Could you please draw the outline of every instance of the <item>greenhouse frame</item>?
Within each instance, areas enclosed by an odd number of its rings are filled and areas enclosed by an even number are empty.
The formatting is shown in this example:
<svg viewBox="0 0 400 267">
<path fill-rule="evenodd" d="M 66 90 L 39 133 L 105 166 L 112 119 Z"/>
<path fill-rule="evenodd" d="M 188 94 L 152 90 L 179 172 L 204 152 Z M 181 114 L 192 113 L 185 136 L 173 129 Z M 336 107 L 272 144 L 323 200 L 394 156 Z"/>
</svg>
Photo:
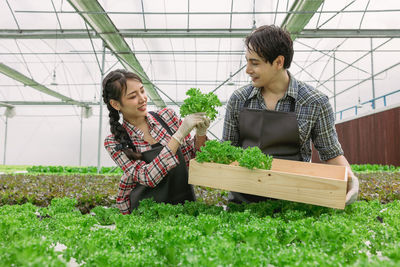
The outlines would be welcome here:
<svg viewBox="0 0 400 267">
<path fill-rule="evenodd" d="M 101 80 L 111 69 L 124 68 L 140 74 L 154 109 L 167 106 L 178 109 L 185 97 L 185 92 L 192 87 L 215 92 L 224 105 L 234 90 L 249 83 L 249 79 L 245 72 L 244 37 L 259 25 L 272 24 L 284 27 L 290 32 L 294 41 L 294 60 L 289 71 L 297 78 L 313 86 L 328 96 L 336 115 L 337 123 L 396 107 L 400 101 L 400 92 L 397 86 L 399 65 L 399 21 L 395 18 L 400 9 L 397 1 L 385 1 L 384 5 L 376 1 L 365 0 L 349 1 L 292 1 L 288 0 L 262 1 L 251 0 L 241 1 L 230 0 L 214 2 L 185 0 L 179 1 L 57 1 L 53 0 L 28 3 L 19 1 L 7 0 L 2 2 L 1 41 L 0 111 L 2 115 L 1 134 L 2 164 L 93 165 L 112 165 L 102 146 L 105 135 L 109 132 L 107 118 L 101 98 Z M 220 140 L 225 109 L 222 107 L 216 120 L 209 129 L 210 137 Z M 351 158 L 354 163 L 379 163 L 394 164 L 400 162 L 398 153 L 383 161 L 365 162 L 355 156 Z M 396 140 L 388 141 L 397 145 Z"/>
<path fill-rule="evenodd" d="M 400 18 L 400 0 L 118 0 L 2 0 L 0 7 L 0 266 L 336 266 L 400 266 Z M 294 56 L 289 68 L 277 67 L 285 57 L 280 54 L 272 62 L 259 60 L 262 70 L 251 78 L 249 70 L 261 55 L 246 48 L 245 39 L 262 25 L 274 25 L 288 32 L 280 35 L 290 44 L 289 35 L 293 41 Z M 126 88 L 118 88 L 117 96 L 103 103 L 103 80 L 113 70 L 134 72 L 142 81 L 128 76 Z M 231 105 L 234 94 L 250 91 L 263 110 L 248 106 L 244 95 L 243 108 Z M 266 142 L 275 137 L 283 148 L 296 148 L 294 153 L 268 152 Z M 271 86 L 264 81 L 280 81 L 274 111 L 270 106 Z M 234 137 L 229 140 L 226 128 L 234 112 L 240 127 L 233 128 Z M 309 102 L 299 102 L 293 92 L 308 96 Z M 272 128 L 274 118 L 268 115 L 282 114 Z M 245 117 L 253 111 L 263 116 Z M 252 134 L 257 135 L 257 144 L 251 143 Z M 139 100 L 126 100 L 140 94 Z M 125 92 L 118 101 L 118 92 Z"/>
</svg>

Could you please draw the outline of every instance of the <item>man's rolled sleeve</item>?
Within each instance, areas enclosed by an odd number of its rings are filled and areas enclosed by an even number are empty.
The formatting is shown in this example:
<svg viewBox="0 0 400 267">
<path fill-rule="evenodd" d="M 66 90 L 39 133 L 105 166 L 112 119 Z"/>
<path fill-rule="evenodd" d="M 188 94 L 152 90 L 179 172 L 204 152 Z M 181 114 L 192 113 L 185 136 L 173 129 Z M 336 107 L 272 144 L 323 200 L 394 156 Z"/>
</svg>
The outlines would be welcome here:
<svg viewBox="0 0 400 267">
<path fill-rule="evenodd" d="M 339 141 L 338 138 L 335 126 L 335 120 L 333 111 L 327 96 L 324 96 L 322 100 L 320 111 L 318 118 L 313 129 L 312 138 L 315 147 L 319 153 L 321 161 L 326 161 L 328 160 L 344 154 Z"/>
</svg>

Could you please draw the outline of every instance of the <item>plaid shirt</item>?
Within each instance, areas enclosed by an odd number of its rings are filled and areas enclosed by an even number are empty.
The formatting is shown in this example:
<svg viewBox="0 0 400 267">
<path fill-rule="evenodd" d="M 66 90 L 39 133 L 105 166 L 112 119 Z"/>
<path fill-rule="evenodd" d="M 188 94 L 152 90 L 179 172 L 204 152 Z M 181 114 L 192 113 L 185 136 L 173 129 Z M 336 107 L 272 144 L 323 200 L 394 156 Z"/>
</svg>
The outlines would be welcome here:
<svg viewBox="0 0 400 267">
<path fill-rule="evenodd" d="M 111 157 L 115 162 L 124 172 L 120 180 L 119 189 L 116 201 L 118 207 L 123 214 L 129 214 L 130 201 L 129 198 L 130 193 L 136 186 L 139 183 L 146 186 L 155 187 L 171 169 L 179 164 L 178 156 L 173 154 L 167 145 L 171 139 L 171 137 L 163 126 L 149 113 L 146 118 L 148 122 L 150 135 L 164 147 L 157 157 L 147 165 L 145 161 L 139 160 L 130 160 L 123 151 L 118 151 L 116 147 L 119 143 L 115 140 L 115 136 L 112 134 L 106 137 L 104 145 Z M 128 122 L 124 120 L 123 126 L 127 131 L 137 152 L 142 152 L 150 150 L 152 145 L 144 140 L 144 135 L 142 131 Z M 165 108 L 156 112 L 167 124 L 171 129 L 172 133 L 176 132 L 182 122 L 173 110 Z M 195 157 L 195 152 L 194 140 L 188 135 L 180 147 L 188 167 L 190 159 Z"/>
<path fill-rule="evenodd" d="M 325 161 L 343 154 L 343 151 L 337 137 L 335 126 L 335 120 L 332 108 L 330 104 L 327 96 L 309 85 L 297 80 L 288 72 L 290 79 L 289 87 L 282 99 L 279 100 L 275 108 L 276 111 L 290 112 L 291 101 L 295 101 L 295 111 L 298 123 L 300 138 L 300 151 L 303 161 L 310 161 L 311 157 L 311 139 L 318 152 L 321 160 Z M 267 109 L 260 88 L 256 88 L 251 85 L 247 85 L 235 91 L 227 103 L 223 132 L 223 141 L 231 141 L 232 145 L 239 146 L 239 114 L 243 107 L 246 100 L 251 99 L 247 108 L 258 109 Z"/>
</svg>

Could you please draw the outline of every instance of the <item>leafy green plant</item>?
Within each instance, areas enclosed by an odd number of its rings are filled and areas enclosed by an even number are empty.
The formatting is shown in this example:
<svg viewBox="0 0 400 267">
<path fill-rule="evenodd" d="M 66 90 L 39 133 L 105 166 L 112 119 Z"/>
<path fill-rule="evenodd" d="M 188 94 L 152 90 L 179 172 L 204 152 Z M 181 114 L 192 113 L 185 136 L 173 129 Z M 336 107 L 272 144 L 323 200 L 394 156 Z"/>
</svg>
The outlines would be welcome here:
<svg viewBox="0 0 400 267">
<path fill-rule="evenodd" d="M 141 202 L 138 209 L 130 215 L 122 215 L 111 209 L 99 208 L 91 211 L 97 215 L 81 214 L 75 210 L 76 201 L 65 199 L 55 199 L 48 208 L 40 208 L 30 204 L 0 206 L 0 252 L 1 266 L 73 266 L 79 265 L 98 266 L 209 266 L 211 261 L 211 266 L 398 266 L 400 262 L 399 226 L 400 210 L 400 201 L 396 200 L 385 205 L 375 201 L 368 202 L 358 201 L 344 210 L 338 210 L 280 200 L 245 204 L 230 204 L 227 209 L 194 202 L 176 205 L 157 203 L 147 199 Z M 114 227 L 98 226 L 101 220 L 103 224 L 114 223 Z M 47 214 L 52 211 L 51 217 L 41 217 L 37 214 Z"/>
<path fill-rule="evenodd" d="M 45 166 L 39 165 L 37 166 L 33 166 L 26 168 L 26 169 L 28 173 L 60 173 L 85 174 L 97 174 L 97 167 L 92 166 L 84 167 L 62 166 Z M 120 168 L 110 167 L 101 167 L 100 172 L 102 174 L 122 174 L 122 170 Z"/>
<path fill-rule="evenodd" d="M 207 94 L 203 94 L 198 88 L 190 88 L 186 93 L 189 97 L 185 99 L 183 103 L 180 108 L 180 113 L 182 117 L 194 113 L 201 112 L 205 112 L 208 117 L 213 121 L 218 113 L 215 107 L 222 106 L 220 101 L 216 95 L 212 92 Z"/>
<path fill-rule="evenodd" d="M 400 172 L 400 167 L 398 167 L 391 165 L 370 164 L 352 164 L 351 167 L 354 173 L 355 172 L 359 172 L 357 173 L 364 172 Z"/>
<path fill-rule="evenodd" d="M 201 150 L 197 152 L 196 156 L 196 160 L 201 163 L 202 162 L 211 162 L 223 164 L 229 164 L 233 162 L 238 160 L 243 152 L 243 148 L 232 146 L 230 141 L 220 142 L 216 140 L 209 140 L 205 142 L 205 146 L 201 147 Z"/>
<path fill-rule="evenodd" d="M 245 167 L 251 169 L 255 168 L 262 169 L 270 170 L 271 168 L 273 157 L 269 155 L 268 156 L 263 153 L 258 147 L 248 147 L 248 148 L 244 150 L 242 155 L 238 160 L 240 166 Z"/>
<path fill-rule="evenodd" d="M 100 206 L 98 206 L 92 209 L 91 208 L 91 212 L 100 225 L 110 225 L 115 223 L 114 219 L 113 217 L 118 214 L 119 214 L 119 210 L 115 208 L 107 208 Z"/>
<path fill-rule="evenodd" d="M 216 140 L 208 140 L 205 144 L 201 149 L 196 155 L 196 160 L 201 163 L 204 162 L 210 162 L 224 164 L 230 164 L 235 161 L 239 162 L 239 166 L 245 167 L 251 169 L 256 168 L 270 170 L 273 158 L 272 156 L 267 156 L 257 147 L 250 147 L 244 150 L 239 147 L 232 146 L 230 141 L 226 141 L 221 143 Z"/>
<path fill-rule="evenodd" d="M 12 173 L 17 172 L 26 171 L 26 169 L 30 166 L 28 165 L 0 165 L 0 173 Z"/>
</svg>

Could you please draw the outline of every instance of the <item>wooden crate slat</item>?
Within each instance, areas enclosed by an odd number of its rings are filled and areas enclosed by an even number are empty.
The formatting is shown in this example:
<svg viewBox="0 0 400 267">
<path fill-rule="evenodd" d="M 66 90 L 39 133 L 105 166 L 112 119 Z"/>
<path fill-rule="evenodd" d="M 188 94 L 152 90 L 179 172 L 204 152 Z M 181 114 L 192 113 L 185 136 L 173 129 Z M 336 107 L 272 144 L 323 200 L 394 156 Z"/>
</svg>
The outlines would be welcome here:
<svg viewBox="0 0 400 267">
<path fill-rule="evenodd" d="M 277 159 L 273 159 L 271 169 L 272 171 L 285 172 L 300 174 L 311 176 L 338 179 L 343 180 L 348 169 L 344 166 L 331 165 L 318 163 L 313 163 L 297 161 Z"/>
<path fill-rule="evenodd" d="M 293 173 L 273 171 L 274 170 L 262 170 L 258 169 L 252 170 L 238 166 L 227 165 L 212 163 L 199 163 L 194 159 L 190 161 L 189 174 L 189 183 L 191 184 L 232 191 L 269 197 L 311 204 L 341 209 L 344 209 L 347 181 L 347 173 L 343 172 L 344 176 L 336 179 L 330 178 L 304 175 Z"/>
</svg>

